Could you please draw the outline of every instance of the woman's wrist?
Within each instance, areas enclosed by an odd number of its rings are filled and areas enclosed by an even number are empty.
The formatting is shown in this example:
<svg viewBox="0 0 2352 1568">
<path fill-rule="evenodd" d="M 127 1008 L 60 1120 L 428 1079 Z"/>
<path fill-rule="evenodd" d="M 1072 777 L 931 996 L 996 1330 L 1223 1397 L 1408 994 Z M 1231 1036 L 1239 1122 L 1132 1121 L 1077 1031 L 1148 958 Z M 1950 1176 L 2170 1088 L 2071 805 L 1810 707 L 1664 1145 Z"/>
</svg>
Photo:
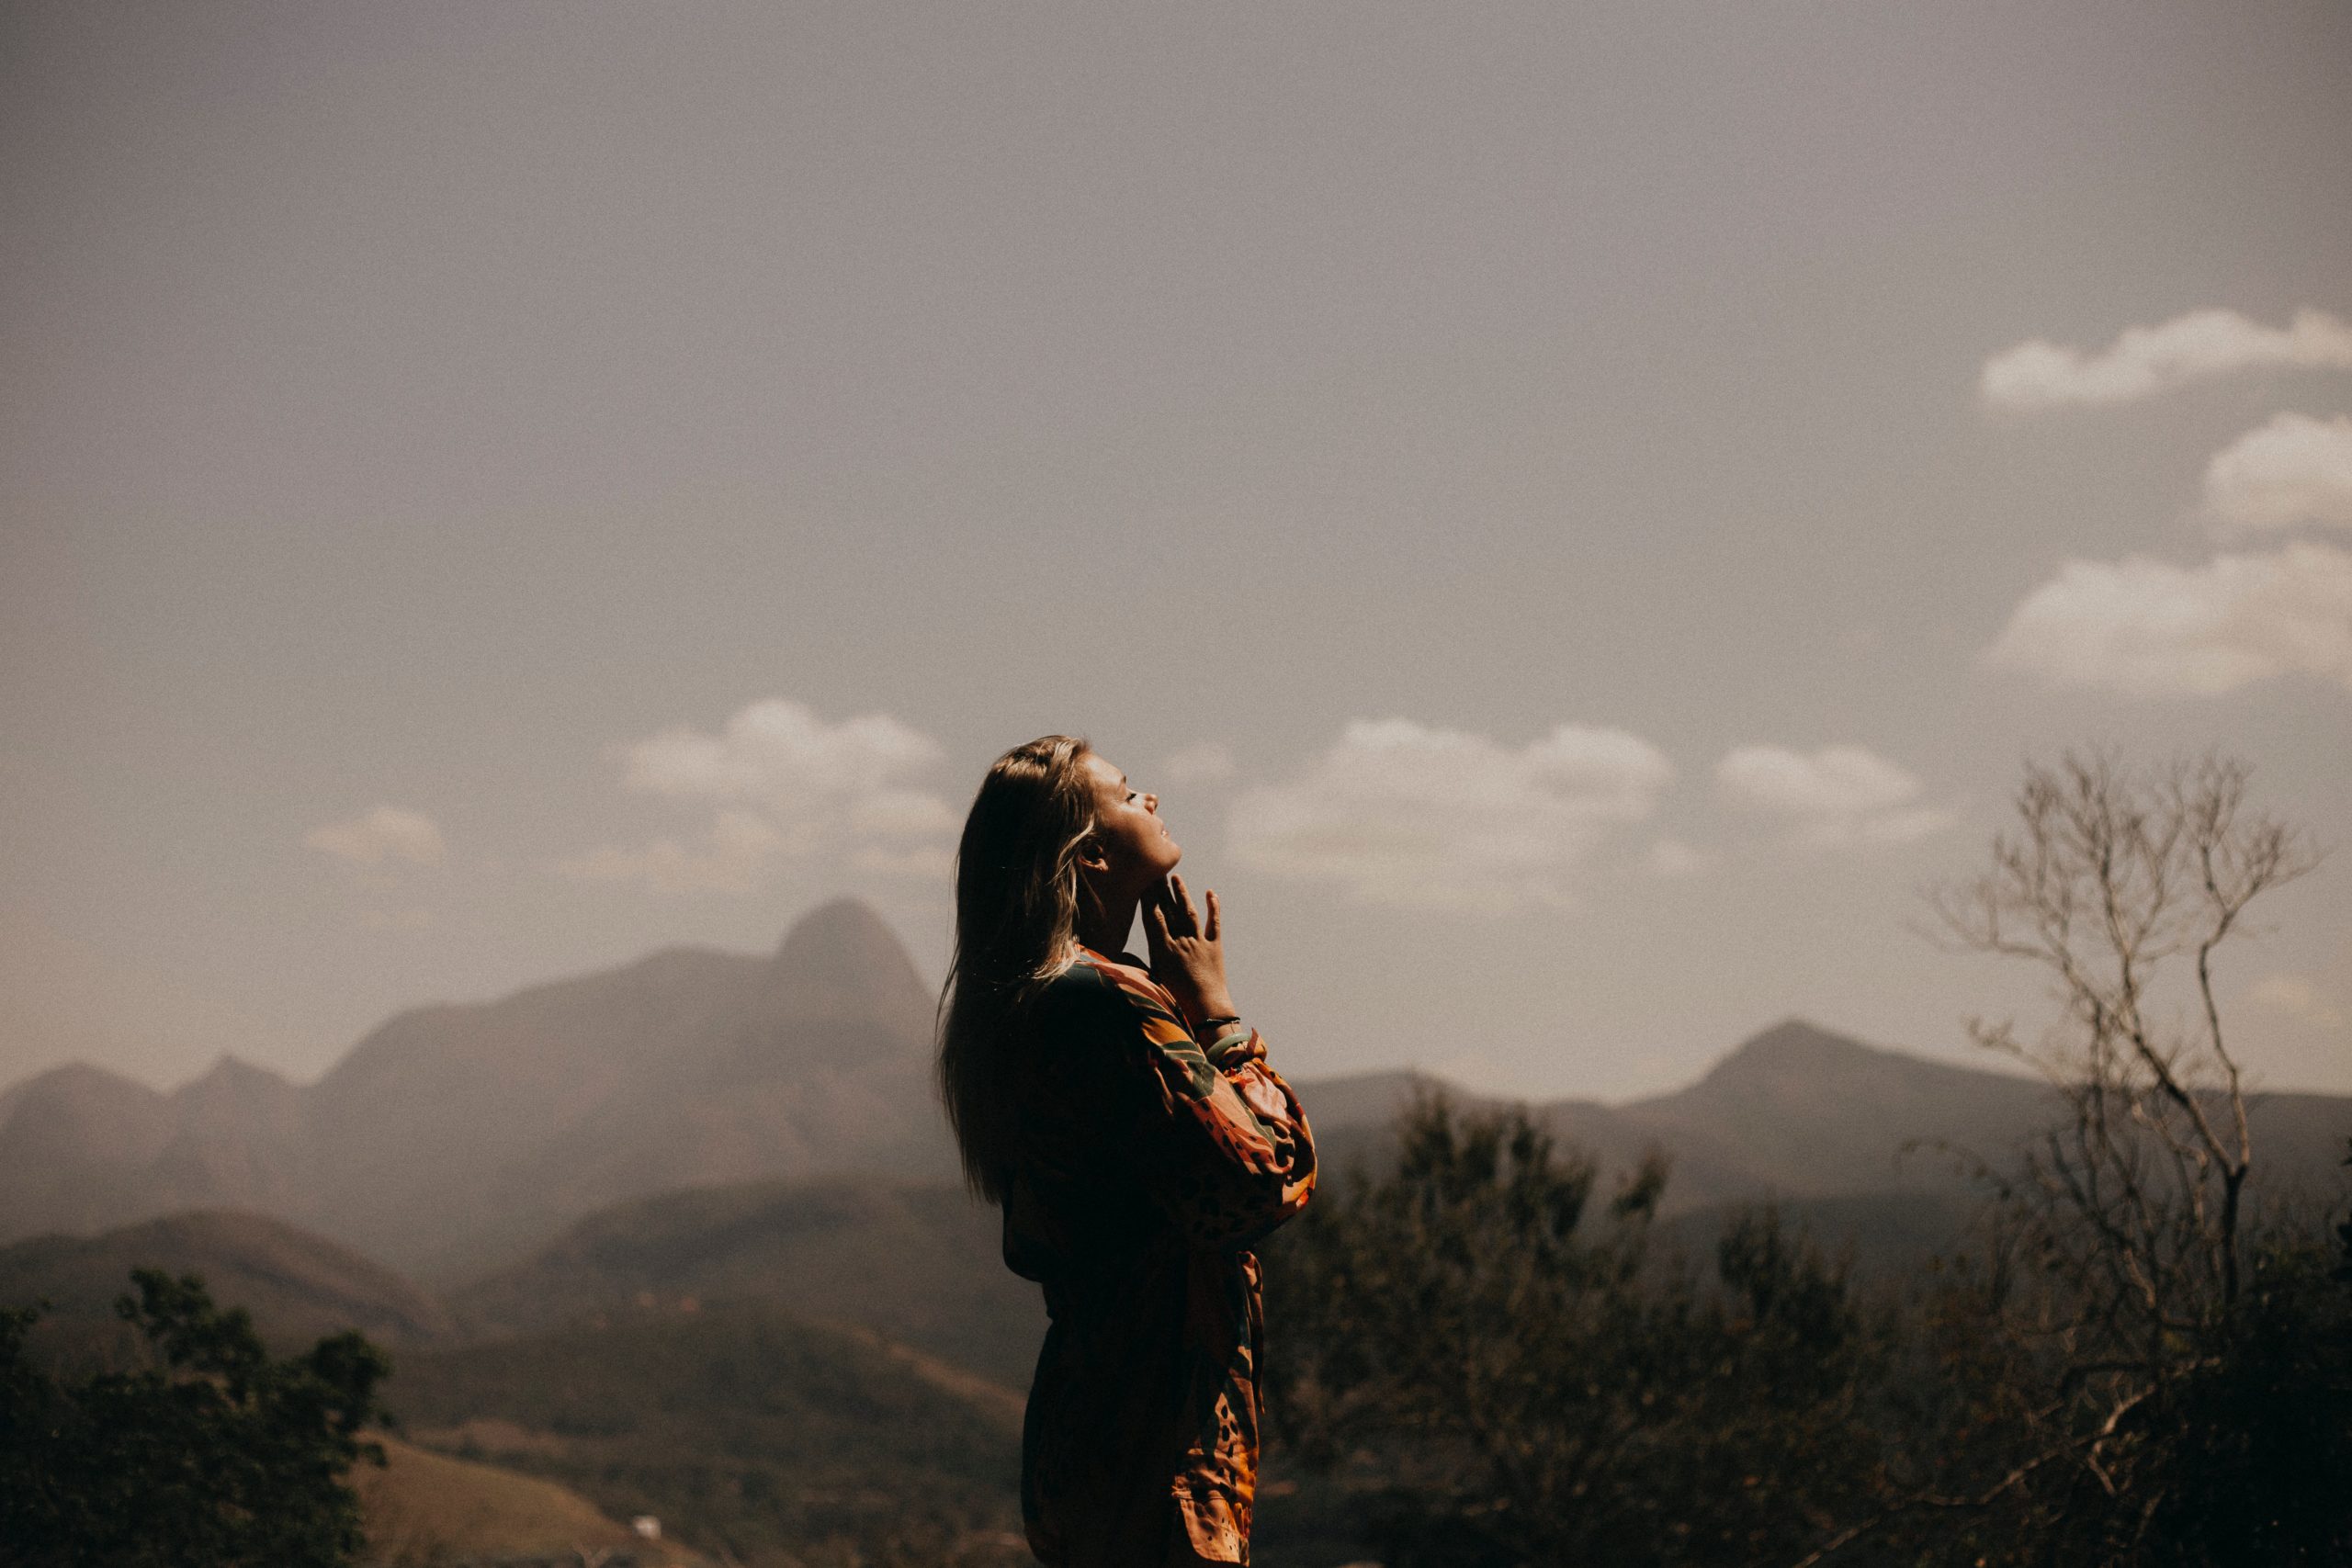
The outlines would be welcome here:
<svg viewBox="0 0 2352 1568">
<path fill-rule="evenodd" d="M 1238 1019 L 1239 1013 L 1229 995 L 1221 992 L 1214 996 L 1202 998 L 1193 1008 L 1193 1017 L 1204 1025 L 1215 1021 Z"/>
</svg>

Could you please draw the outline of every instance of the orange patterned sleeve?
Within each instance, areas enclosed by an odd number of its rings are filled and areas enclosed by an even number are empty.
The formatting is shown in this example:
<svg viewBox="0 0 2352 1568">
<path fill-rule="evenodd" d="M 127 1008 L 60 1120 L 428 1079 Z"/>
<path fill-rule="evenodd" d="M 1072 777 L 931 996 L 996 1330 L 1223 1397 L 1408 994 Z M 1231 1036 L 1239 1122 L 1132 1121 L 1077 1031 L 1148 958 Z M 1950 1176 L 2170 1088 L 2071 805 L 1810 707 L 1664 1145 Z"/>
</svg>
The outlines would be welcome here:
<svg viewBox="0 0 2352 1568">
<path fill-rule="evenodd" d="M 1106 963 L 1093 966 L 1122 1003 L 1129 1059 L 1146 1079 L 1148 1092 L 1136 1098 L 1136 1124 L 1127 1130 L 1148 1187 L 1174 1224 L 1196 1245 L 1245 1247 L 1305 1207 L 1315 1185 L 1316 1159 L 1311 1132 L 1295 1095 L 1268 1063 L 1265 1043 L 1256 1031 L 1232 1024 L 1204 1046 L 1192 1036 L 1171 996 L 1140 970 Z"/>
</svg>

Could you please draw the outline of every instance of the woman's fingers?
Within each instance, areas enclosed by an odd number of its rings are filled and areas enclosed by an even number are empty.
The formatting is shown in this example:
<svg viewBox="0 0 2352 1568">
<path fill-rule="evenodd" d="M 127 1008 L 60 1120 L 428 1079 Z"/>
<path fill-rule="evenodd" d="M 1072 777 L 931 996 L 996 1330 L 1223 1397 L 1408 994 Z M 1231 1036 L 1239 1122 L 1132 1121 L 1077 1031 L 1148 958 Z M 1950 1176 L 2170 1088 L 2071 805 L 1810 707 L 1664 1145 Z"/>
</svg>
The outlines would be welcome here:
<svg viewBox="0 0 2352 1568">
<path fill-rule="evenodd" d="M 1191 901 L 1181 874 L 1171 873 L 1168 880 L 1172 908 L 1181 913 L 1183 934 L 1196 934 L 1200 927 L 1199 913 Z"/>
<path fill-rule="evenodd" d="M 1206 889 L 1204 894 L 1207 912 L 1204 936 L 1208 942 L 1216 942 L 1221 940 L 1221 918 L 1218 899 L 1215 889 Z"/>
</svg>

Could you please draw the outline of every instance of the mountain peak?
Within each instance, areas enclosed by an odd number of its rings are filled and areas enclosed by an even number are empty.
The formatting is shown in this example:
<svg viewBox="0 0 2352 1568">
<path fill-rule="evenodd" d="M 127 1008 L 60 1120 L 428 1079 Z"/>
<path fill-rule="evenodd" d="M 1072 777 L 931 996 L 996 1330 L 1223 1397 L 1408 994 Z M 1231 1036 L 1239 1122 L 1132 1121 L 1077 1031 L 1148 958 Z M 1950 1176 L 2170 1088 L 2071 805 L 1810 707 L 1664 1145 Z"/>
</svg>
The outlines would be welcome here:
<svg viewBox="0 0 2352 1568">
<path fill-rule="evenodd" d="M 921 1041 L 929 1037 L 932 998 L 902 942 L 876 910 L 859 899 L 845 897 L 827 902 L 808 911 L 790 928 L 769 965 L 763 987 L 773 1015 L 799 1021 L 882 1023 Z"/>
<path fill-rule="evenodd" d="M 212 1128 L 263 1120 L 298 1118 L 303 1090 L 277 1072 L 224 1053 L 209 1071 L 181 1086 L 171 1098 L 183 1130 Z"/>
<path fill-rule="evenodd" d="M 117 1073 L 86 1064 L 74 1062 L 37 1075 L 0 1096 L 0 1170 L 14 1179 L 38 1172 L 45 1180 L 67 1177 L 93 1164 L 113 1160 L 137 1164 L 154 1157 L 169 1137 L 172 1122 L 171 1100 L 161 1092 Z"/>
<path fill-rule="evenodd" d="M 205 1073 L 182 1086 L 179 1094 L 249 1093 L 267 1092 L 294 1087 L 284 1076 L 270 1068 L 248 1062 L 232 1054 L 223 1052 Z"/>
<path fill-rule="evenodd" d="M 64 1097 L 76 1100 L 106 1099 L 129 1103 L 162 1103 L 166 1096 L 148 1086 L 111 1069 L 75 1060 L 42 1070 L 8 1087 L 0 1096 L 0 1120 L 5 1120 L 5 1110 L 30 1098 Z"/>
<path fill-rule="evenodd" d="M 904 952 L 894 932 L 872 905 L 854 897 L 842 897 L 824 902 L 806 911 L 787 931 L 776 954 L 780 963 L 789 954 L 847 950 Z"/>
<path fill-rule="evenodd" d="M 1718 1061 L 1692 1089 L 1696 1090 L 1737 1090 L 1790 1080 L 1830 1082 L 1866 1065 L 1883 1064 L 1898 1055 L 1792 1016 L 1747 1039 Z"/>
</svg>

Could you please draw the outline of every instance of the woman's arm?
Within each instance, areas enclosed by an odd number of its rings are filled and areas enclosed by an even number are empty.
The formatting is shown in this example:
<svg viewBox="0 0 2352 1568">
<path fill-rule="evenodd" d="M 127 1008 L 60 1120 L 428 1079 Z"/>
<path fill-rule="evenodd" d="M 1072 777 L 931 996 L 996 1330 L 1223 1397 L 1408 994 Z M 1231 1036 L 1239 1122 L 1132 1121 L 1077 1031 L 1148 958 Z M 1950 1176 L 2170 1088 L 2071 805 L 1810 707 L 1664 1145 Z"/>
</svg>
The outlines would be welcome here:
<svg viewBox="0 0 2352 1568">
<path fill-rule="evenodd" d="M 1116 1135 L 1129 1146 L 1148 1191 L 1179 1229 L 1198 1245 L 1239 1246 L 1261 1236 L 1305 1206 L 1314 1187 L 1316 1161 L 1311 1132 L 1295 1094 L 1267 1063 L 1265 1043 L 1256 1032 L 1234 1021 L 1204 1044 L 1188 1027 L 1171 991 L 1140 970 L 1105 963 L 1092 966 L 1104 986 L 1103 1026 L 1122 1038 L 1114 1058 L 1132 1092 L 1107 1097 L 1109 1105 L 1124 1105 Z"/>
</svg>

